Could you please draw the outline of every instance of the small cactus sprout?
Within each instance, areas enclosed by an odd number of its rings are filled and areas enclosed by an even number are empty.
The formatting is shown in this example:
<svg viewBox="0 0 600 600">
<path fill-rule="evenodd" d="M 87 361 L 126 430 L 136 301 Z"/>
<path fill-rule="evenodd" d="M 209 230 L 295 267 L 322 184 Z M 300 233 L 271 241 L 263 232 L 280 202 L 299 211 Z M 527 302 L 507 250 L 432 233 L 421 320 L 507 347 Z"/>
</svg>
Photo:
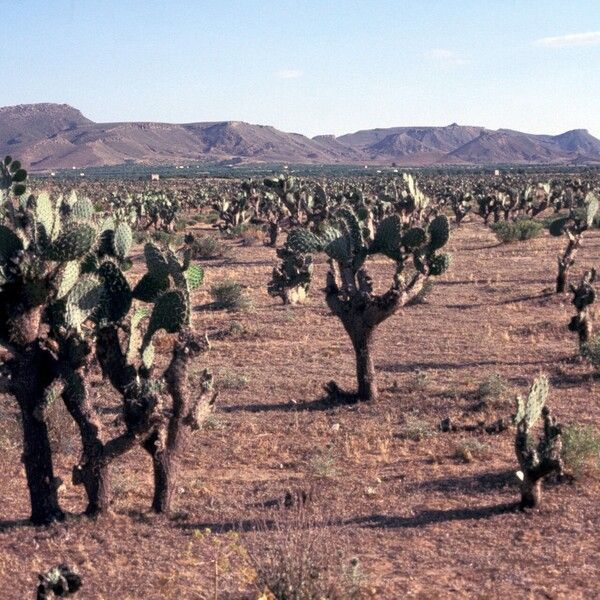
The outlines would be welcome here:
<svg viewBox="0 0 600 600">
<path fill-rule="evenodd" d="M 521 487 L 520 509 L 536 508 L 541 500 L 541 485 L 543 478 L 554 472 L 560 475 L 563 473 L 561 427 L 551 415 L 550 409 L 546 404 L 549 391 L 549 383 L 546 376 L 540 375 L 533 383 L 526 398 L 520 396 L 516 397 L 516 410 L 515 421 L 516 427 L 515 450 L 520 469 L 517 474 Z M 543 420 L 543 429 L 541 437 L 536 441 L 533 436 L 533 430 L 541 416 Z"/>
<path fill-rule="evenodd" d="M 48 600 L 55 597 L 66 597 L 75 594 L 82 586 L 82 577 L 65 564 L 62 564 L 38 576 L 39 580 L 36 597 L 37 600 Z"/>
<path fill-rule="evenodd" d="M 578 334 L 580 348 L 583 348 L 592 337 L 593 327 L 592 319 L 590 311 L 590 306 L 594 303 L 596 294 L 593 284 L 596 278 L 596 269 L 590 269 L 584 273 L 578 286 L 571 284 L 570 289 L 573 296 L 572 303 L 576 309 L 577 313 L 571 320 L 569 324 L 569 330 Z"/>
</svg>

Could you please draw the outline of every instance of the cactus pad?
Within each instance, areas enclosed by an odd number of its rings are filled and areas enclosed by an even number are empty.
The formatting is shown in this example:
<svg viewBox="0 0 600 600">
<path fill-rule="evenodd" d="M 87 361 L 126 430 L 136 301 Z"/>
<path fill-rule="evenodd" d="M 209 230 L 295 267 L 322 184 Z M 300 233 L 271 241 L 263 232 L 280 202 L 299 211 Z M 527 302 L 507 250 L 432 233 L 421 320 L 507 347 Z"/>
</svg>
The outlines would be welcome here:
<svg viewBox="0 0 600 600">
<path fill-rule="evenodd" d="M 191 265 L 184 273 L 185 278 L 187 281 L 188 290 L 192 291 L 198 288 L 202 283 L 204 279 L 204 269 L 198 265 Z"/>
<path fill-rule="evenodd" d="M 114 255 L 121 259 L 126 258 L 130 251 L 133 240 L 133 236 L 131 228 L 126 222 L 120 222 L 114 231 L 113 242 Z"/>
<path fill-rule="evenodd" d="M 103 285 L 95 276 L 89 275 L 85 275 L 76 282 L 67 297 L 65 308 L 65 321 L 68 327 L 79 328 L 86 320 L 92 316 L 99 307 L 103 296 Z"/>
<path fill-rule="evenodd" d="M 66 262 L 80 258 L 89 252 L 95 242 L 96 236 L 96 231 L 92 226 L 85 224 L 76 224 L 61 233 L 57 238 L 47 249 L 44 256 L 48 260 L 59 262 Z"/>
<path fill-rule="evenodd" d="M 165 293 L 159 297 L 154 306 L 142 346 L 142 351 L 147 347 L 156 331 L 163 329 L 169 333 L 175 333 L 180 331 L 189 325 L 190 317 L 190 311 L 189 300 L 186 293 L 180 290 L 172 290 Z"/>
<path fill-rule="evenodd" d="M 154 276 L 147 272 L 140 280 L 133 290 L 133 297 L 144 302 L 153 302 L 164 292 L 170 287 L 168 275 L 160 278 Z"/>
<path fill-rule="evenodd" d="M 23 249 L 23 244 L 17 235 L 10 229 L 4 225 L 0 225 L 0 263 L 6 264 L 18 251 Z"/>
<path fill-rule="evenodd" d="M 85 197 L 82 197 L 73 204 L 71 208 L 71 216 L 75 219 L 81 221 L 90 221 L 93 217 L 95 213 L 94 207 L 90 199 Z"/>
<path fill-rule="evenodd" d="M 428 230 L 430 237 L 430 241 L 429 245 L 430 249 L 434 251 L 440 249 L 448 242 L 449 236 L 449 221 L 445 215 L 439 215 L 433 219 L 429 225 Z"/>
<path fill-rule="evenodd" d="M 99 268 L 98 273 L 104 286 L 104 293 L 102 303 L 102 316 L 112 322 L 118 322 L 125 317 L 131 308 L 132 296 L 130 286 L 120 270 L 113 262 L 106 261 Z"/>
<path fill-rule="evenodd" d="M 422 228 L 418 227 L 414 227 L 407 230 L 402 237 L 402 245 L 409 249 L 421 247 L 425 243 L 426 239 L 426 233 Z"/>
<path fill-rule="evenodd" d="M 57 289 L 56 298 L 60 299 L 66 296 L 71 290 L 79 278 L 80 274 L 80 269 L 78 261 L 70 261 L 61 266 L 58 274 L 57 283 Z"/>
<path fill-rule="evenodd" d="M 305 229 L 294 229 L 288 234 L 287 243 L 291 250 L 299 254 L 308 254 L 319 251 L 323 249 L 322 242 L 320 238 L 312 232 Z"/>
</svg>

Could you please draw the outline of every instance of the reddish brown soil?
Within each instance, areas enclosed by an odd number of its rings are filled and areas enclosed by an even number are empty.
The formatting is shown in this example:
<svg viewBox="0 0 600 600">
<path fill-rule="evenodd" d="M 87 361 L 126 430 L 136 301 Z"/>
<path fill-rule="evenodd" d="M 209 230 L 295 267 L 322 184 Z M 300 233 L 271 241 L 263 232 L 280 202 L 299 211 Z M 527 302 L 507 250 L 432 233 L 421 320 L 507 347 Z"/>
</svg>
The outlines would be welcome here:
<svg viewBox="0 0 600 600">
<path fill-rule="evenodd" d="M 76 452 L 61 452 L 56 469 L 65 482 L 60 499 L 70 515 L 65 523 L 45 529 L 25 525 L 28 505 L 18 439 L 9 426 L 0 430 L 0 576 L 6 599 L 30 598 L 38 572 L 65 561 L 84 575 L 83 599 L 258 598 L 244 551 L 247 528 L 257 519 L 269 519 L 271 503 L 290 489 L 313 489 L 315 502 L 334 518 L 327 535 L 349 535 L 350 551 L 360 559 L 368 598 L 596 598 L 600 563 L 600 484 L 592 473 L 571 484 L 546 485 L 542 510 L 527 515 L 510 509 L 517 498 L 512 430 L 497 435 L 435 432 L 440 421 L 448 416 L 470 423 L 511 414 L 511 403 L 473 412 L 478 384 L 494 372 L 502 375 L 520 393 L 539 372 L 546 372 L 553 382 L 549 404 L 562 422 L 596 424 L 600 421 L 600 386 L 589 365 L 576 361 L 576 340 L 566 327 L 572 312 L 568 297 L 551 295 L 560 240 L 545 238 L 503 246 L 477 222 L 458 229 L 451 242 L 454 260 L 451 270 L 436 283 L 427 303 L 407 308 L 383 324 L 377 334 L 376 361 L 382 395 L 379 403 L 323 410 L 316 401 L 322 397 L 322 384 L 333 378 L 344 388 L 354 387 L 351 347 L 338 322 L 329 315 L 320 292 L 326 266 L 320 263 L 308 305 L 289 309 L 267 295 L 265 286 L 276 259 L 272 249 L 236 246 L 230 261 L 207 261 L 207 284 L 196 298 L 195 327 L 209 331 L 214 347 L 196 368 L 211 367 L 223 383 L 216 413 L 209 429 L 198 433 L 185 456 L 173 520 L 160 520 L 146 513 L 151 499 L 150 461 L 138 450 L 114 466 L 115 514 L 94 523 L 79 515 L 84 507 L 82 490 L 71 485 L 69 474 Z M 238 313 L 205 310 L 210 285 L 229 276 L 245 283 L 254 302 L 254 311 Z M 590 232 L 577 259 L 572 278 L 599 261 L 600 234 Z M 391 272 L 383 260 L 369 264 L 375 279 L 388 280 Z M 234 319 L 246 328 L 241 336 L 218 336 Z M 116 400 L 99 386 L 97 402 L 102 406 L 116 405 Z M 406 439 L 407 423 L 414 430 L 416 422 L 426 435 L 420 440 Z M 478 440 L 482 445 L 463 458 L 464 440 Z M 1 399 L 2 415 L 12 412 L 11 399 Z M 107 410 L 107 424 L 116 415 Z"/>
</svg>

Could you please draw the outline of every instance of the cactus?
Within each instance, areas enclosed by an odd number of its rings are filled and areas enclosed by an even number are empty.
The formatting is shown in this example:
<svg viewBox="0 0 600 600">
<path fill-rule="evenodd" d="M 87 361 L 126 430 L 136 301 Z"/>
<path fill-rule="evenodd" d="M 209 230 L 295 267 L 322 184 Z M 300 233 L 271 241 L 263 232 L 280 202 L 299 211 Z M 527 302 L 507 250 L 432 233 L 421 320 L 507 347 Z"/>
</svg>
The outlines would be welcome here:
<svg viewBox="0 0 600 600">
<path fill-rule="evenodd" d="M 543 478 L 554 472 L 561 476 L 563 472 L 561 427 L 551 415 L 550 409 L 546 405 L 549 389 L 548 379 L 542 375 L 535 379 L 526 398 L 520 396 L 516 397 L 516 414 L 514 419 L 516 426 L 515 451 L 521 470 L 517 473 L 521 486 L 521 494 L 520 509 L 536 508 L 541 500 L 541 485 Z M 543 436 L 536 442 L 533 437 L 532 430 L 540 418 L 543 417 Z"/>
<path fill-rule="evenodd" d="M 61 262 L 61 263 L 79 259 L 89 252 L 95 242 L 97 237 L 97 233 L 94 227 L 88 224 L 69 224 L 57 238 L 44 250 L 43 257 L 46 261 Z"/>
<path fill-rule="evenodd" d="M 199 266 L 190 264 L 189 249 L 184 249 L 182 261 L 170 250 L 163 251 L 153 246 L 146 247 L 147 277 L 160 280 L 159 288 L 146 300 L 154 303 L 152 310 L 144 311 L 151 318 L 129 318 L 135 295 L 123 274 L 129 263 L 127 256 L 132 240 L 130 226 L 118 218 L 107 220 L 99 227 L 98 218 L 90 202 L 73 194 L 55 199 L 45 192 L 27 196 L 21 188 L 26 182 L 18 162 L 6 159 L 1 170 L 4 204 L 3 221 L 0 226 L 0 353 L 3 363 L 4 391 L 14 396 L 21 410 L 24 444 L 23 458 L 31 500 L 31 518 L 34 523 L 48 523 L 63 517 L 58 501 L 45 411 L 51 391 L 62 386 L 62 400 L 80 429 L 83 450 L 81 461 L 73 468 L 73 483 L 84 485 L 88 498 L 88 515 L 107 510 L 110 504 L 108 468 L 113 459 L 155 435 L 177 427 L 192 413 L 192 402 L 186 399 L 186 411 L 168 416 L 160 411 L 164 400 L 158 390 L 163 389 L 151 376 L 153 369 L 152 338 L 160 328 L 183 337 L 176 345 L 171 364 L 184 364 L 206 347 L 202 339 L 197 344 L 189 332 L 190 291 L 201 283 L 204 273 Z M 104 439 L 102 425 L 88 394 L 91 361 L 95 352 L 104 373 L 123 397 L 124 432 L 109 440 Z M 180 386 L 185 386 L 186 367 L 168 376 Z M 122 353 L 120 337 L 129 331 L 130 352 Z M 206 391 L 205 398 L 212 403 L 212 392 Z M 157 490 L 165 486 L 157 479 Z M 146 332 L 138 330 L 146 322 Z M 173 405 L 180 401 L 172 395 Z"/>
<path fill-rule="evenodd" d="M 126 222 L 120 222 L 114 230 L 113 247 L 115 255 L 119 258 L 123 259 L 129 255 L 133 239 L 131 228 Z"/>
<path fill-rule="evenodd" d="M 313 269 L 313 262 L 311 256 L 293 251 L 288 244 L 277 250 L 277 255 L 281 260 L 281 265 L 273 269 L 272 278 L 268 286 L 268 293 L 272 296 L 276 296 L 281 297 L 284 304 L 302 304 L 306 299 L 310 286 Z"/>
<path fill-rule="evenodd" d="M 377 396 L 376 376 L 371 355 L 373 333 L 378 325 L 411 300 L 420 290 L 428 277 L 441 275 L 450 265 L 450 255 L 438 253 L 448 241 L 449 227 L 446 216 L 436 216 L 425 228 L 423 221 L 419 225 L 420 213 L 428 204 L 412 179 L 408 177 L 407 181 L 415 197 L 411 213 L 403 203 L 398 213 L 385 217 L 379 224 L 371 238 L 366 225 L 369 211 L 362 210 L 362 222 L 354 210 L 344 206 L 335 213 L 331 223 L 319 234 L 303 229 L 292 230 L 288 237 L 286 250 L 298 257 L 316 252 L 324 252 L 330 257 L 330 270 L 327 278 L 326 299 L 332 313 L 341 320 L 352 342 L 356 356 L 358 391 L 355 396 L 346 394 L 342 397 L 363 400 L 375 400 Z M 390 289 L 382 295 L 374 295 L 372 282 L 364 265 L 367 256 L 382 254 L 396 262 L 396 273 Z M 274 274 L 270 289 L 277 293 L 276 283 L 278 278 L 285 281 L 286 276 L 283 265 Z M 403 274 L 411 256 L 416 270 L 407 282 Z M 327 389 L 331 392 L 340 389 L 332 383 Z"/>
<path fill-rule="evenodd" d="M 82 580 L 81 576 L 65 564 L 61 564 L 38 576 L 39 582 L 36 591 L 36 600 L 46 600 L 52 597 L 65 597 L 76 593 L 82 587 Z"/>
<path fill-rule="evenodd" d="M 568 271 L 574 263 L 577 251 L 582 241 L 584 232 L 592 226 L 595 217 L 598 211 L 599 206 L 598 199 L 591 191 L 586 195 L 584 206 L 581 210 L 571 209 L 568 216 L 558 218 L 551 222 L 549 229 L 550 234 L 557 237 L 565 234 L 568 239 L 567 245 L 562 253 L 558 258 L 558 272 L 556 280 L 556 293 L 562 293 L 566 291 Z"/>
<path fill-rule="evenodd" d="M 21 163 L 12 159 L 10 156 L 6 156 L 4 161 L 0 161 L 0 190 L 3 190 L 5 196 L 11 196 L 18 197 L 24 195 L 26 191 L 26 186 L 25 182 L 27 178 L 27 171 L 21 167 Z"/>
<path fill-rule="evenodd" d="M 576 309 L 577 313 L 571 320 L 568 326 L 569 330 L 578 334 L 580 348 L 582 350 L 592 337 L 593 329 L 592 318 L 590 312 L 590 306 L 594 303 L 596 294 L 593 286 L 596 276 L 596 269 L 590 269 L 584 273 L 578 286 L 570 285 L 570 289 L 573 296 L 572 303 Z"/>
</svg>

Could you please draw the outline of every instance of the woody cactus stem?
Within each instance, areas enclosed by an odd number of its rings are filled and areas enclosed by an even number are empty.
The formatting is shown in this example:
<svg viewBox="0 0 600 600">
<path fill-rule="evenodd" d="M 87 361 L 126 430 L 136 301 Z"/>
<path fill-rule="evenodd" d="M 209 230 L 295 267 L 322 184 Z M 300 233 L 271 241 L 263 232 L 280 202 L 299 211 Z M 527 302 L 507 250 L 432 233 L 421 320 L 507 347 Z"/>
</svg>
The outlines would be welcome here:
<svg viewBox="0 0 600 600">
<path fill-rule="evenodd" d="M 564 293 L 566 290 L 568 271 L 574 263 L 576 254 L 581 242 L 581 235 L 576 235 L 569 238 L 569 241 L 563 254 L 558 257 L 558 271 L 556 281 L 556 293 Z"/>
<path fill-rule="evenodd" d="M 110 486 L 108 476 L 108 463 L 103 460 L 104 447 L 101 437 L 102 427 L 101 422 L 91 402 L 85 382 L 84 370 L 88 364 L 91 351 L 90 345 L 74 336 L 64 341 L 63 375 L 65 384 L 62 394 L 63 402 L 79 428 L 82 444 L 82 459 L 73 469 L 73 484 L 84 484 L 88 500 L 86 514 L 92 516 L 107 510 L 110 503 Z M 78 357 L 77 361 L 73 360 Z"/>
<path fill-rule="evenodd" d="M 88 344 L 74 335 L 66 339 L 62 345 L 62 375 L 65 382 L 62 397 L 66 407 L 79 428 L 82 442 L 82 457 L 73 469 L 73 485 L 84 485 L 88 499 L 87 516 L 94 516 L 107 512 L 112 504 L 109 465 L 117 458 L 139 444 L 140 440 L 152 427 L 151 417 L 155 402 L 154 398 L 141 398 L 139 389 L 134 384 L 132 376 L 119 345 L 116 328 L 111 326 L 99 329 L 98 344 L 96 350 L 103 372 L 107 373 L 109 369 L 121 386 L 127 387 L 124 405 L 125 432 L 107 441 L 104 440 L 102 423 L 89 396 L 85 379 L 85 371 L 90 361 L 90 348 Z"/>
<path fill-rule="evenodd" d="M 583 276 L 581 281 L 578 286 L 571 285 L 570 289 L 573 295 L 572 304 L 576 307 L 577 313 L 571 320 L 569 324 L 569 330 L 578 334 L 580 349 L 588 342 L 592 335 L 593 326 L 590 311 L 590 306 L 594 303 L 596 294 L 593 286 L 596 276 L 596 269 L 589 269 Z"/>
<path fill-rule="evenodd" d="M 396 312 L 420 291 L 424 282 L 420 274 L 416 275 L 406 284 L 401 277 L 397 276 L 391 288 L 381 296 L 372 295 L 372 282 L 365 269 L 360 269 L 357 274 L 358 286 L 350 295 L 343 293 L 343 289 L 336 280 L 339 276 L 335 264 L 331 261 L 331 268 L 327 278 L 326 301 L 332 313 L 340 319 L 351 340 L 356 359 L 357 399 L 363 401 L 374 401 L 379 397 L 372 351 L 374 333 L 378 325 Z"/>
<path fill-rule="evenodd" d="M 43 399 L 46 391 L 54 379 L 54 357 L 36 340 L 20 348 L 17 355 L 6 363 L 10 374 L 10 390 L 19 406 L 22 420 L 23 440 L 23 452 L 22 459 L 25 469 L 31 504 L 31 522 L 36 525 L 45 525 L 64 518 L 64 514 L 59 506 L 57 490 L 57 480 L 54 475 L 51 449 L 47 426 L 43 413 Z"/>
<path fill-rule="evenodd" d="M 550 409 L 545 405 L 549 390 L 548 379 L 544 376 L 540 376 L 533 382 L 526 400 L 519 396 L 516 400 L 517 410 L 515 421 L 517 428 L 515 442 L 515 451 L 521 469 L 518 474 L 521 484 L 521 494 L 520 509 L 526 509 L 535 508 L 539 506 L 542 496 L 541 482 L 544 478 L 554 472 L 561 476 L 563 472 L 561 427 L 551 415 Z M 536 444 L 532 436 L 532 430 L 541 415 L 543 419 L 543 434 Z"/>
<path fill-rule="evenodd" d="M 184 330 L 178 337 L 174 347 L 170 364 L 164 375 L 168 393 L 172 399 L 172 408 L 170 416 L 164 419 L 149 439 L 144 444 L 144 448 L 152 455 L 155 485 L 152 509 L 158 513 L 170 514 L 173 494 L 178 472 L 179 460 L 187 445 L 191 431 L 199 429 L 212 410 L 217 396 L 212 386 L 212 375 L 206 370 L 202 373 L 199 393 L 193 402 L 190 393 L 188 375 L 190 362 L 203 352 L 208 350 L 208 340 L 194 335 L 188 330 Z"/>
</svg>

